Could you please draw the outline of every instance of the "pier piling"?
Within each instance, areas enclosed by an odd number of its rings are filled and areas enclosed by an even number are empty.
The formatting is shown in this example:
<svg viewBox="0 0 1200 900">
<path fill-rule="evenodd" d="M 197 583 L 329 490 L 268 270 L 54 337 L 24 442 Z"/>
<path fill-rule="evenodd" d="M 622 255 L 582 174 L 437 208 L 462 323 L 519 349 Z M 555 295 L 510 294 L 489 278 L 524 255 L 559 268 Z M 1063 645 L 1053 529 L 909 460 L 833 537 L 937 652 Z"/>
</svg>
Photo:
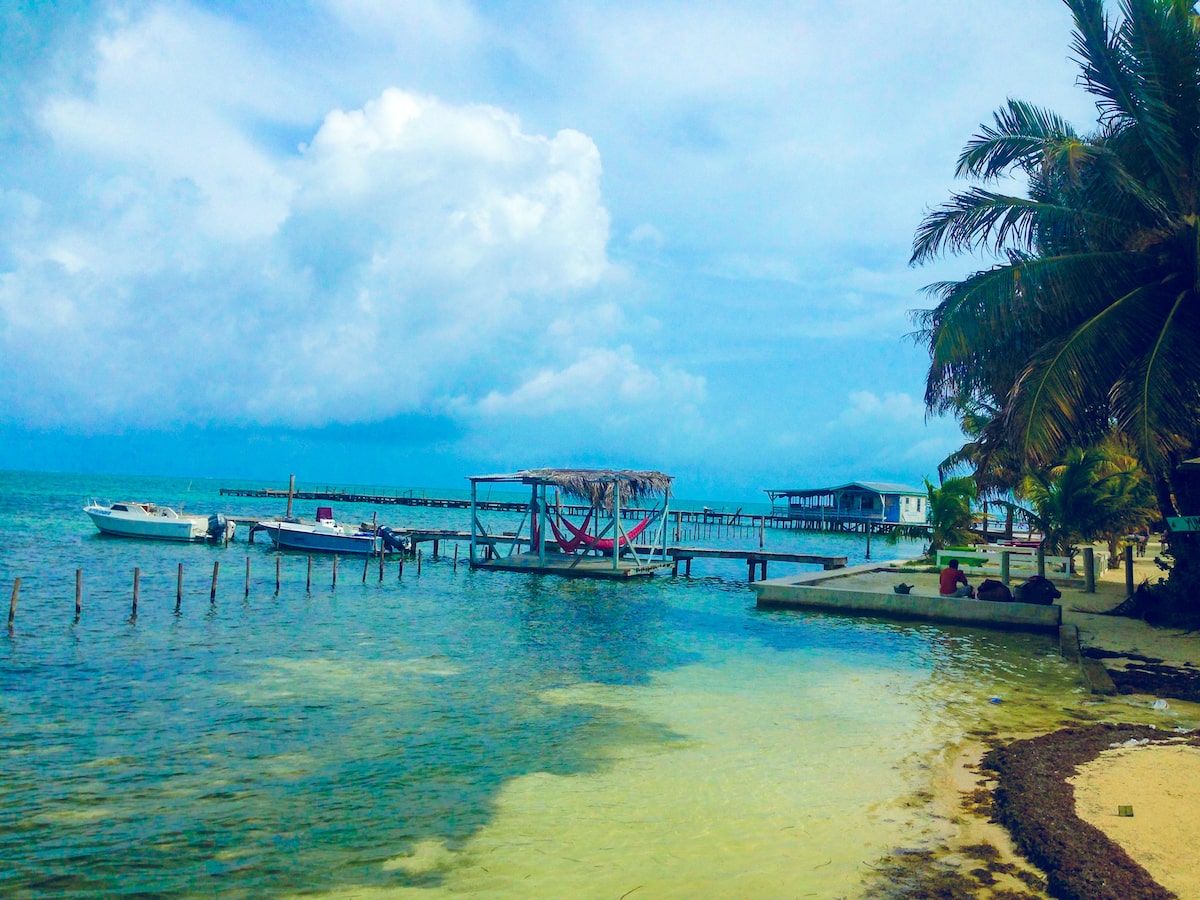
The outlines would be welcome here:
<svg viewBox="0 0 1200 900">
<path fill-rule="evenodd" d="M 280 592 L 281 586 L 281 556 L 277 555 L 276 558 L 276 580 L 275 593 L 277 597 Z"/>
<path fill-rule="evenodd" d="M 138 605 L 140 585 L 140 568 L 135 567 L 133 571 L 133 590 L 131 616 L 136 619 L 138 611 Z"/>
<path fill-rule="evenodd" d="M 246 558 L 245 575 L 245 591 L 244 596 L 248 597 L 250 590 L 251 568 L 251 559 L 248 555 Z"/>
<path fill-rule="evenodd" d="M 307 569 L 306 592 L 311 592 L 312 562 L 312 558 L 310 554 L 307 558 Z"/>
<path fill-rule="evenodd" d="M 181 608 L 183 589 L 183 583 L 184 565 L 181 561 L 177 567 L 177 589 L 175 610 L 178 614 Z"/>
<path fill-rule="evenodd" d="M 75 618 L 77 622 L 81 615 L 82 587 L 82 569 L 77 568 L 75 571 Z"/>
<path fill-rule="evenodd" d="M 217 591 L 219 567 L 219 560 L 214 562 L 210 593 L 210 602 L 215 603 Z"/>
<path fill-rule="evenodd" d="M 338 564 L 338 556 L 334 553 L 332 568 L 332 582 L 331 589 L 336 589 Z"/>
<path fill-rule="evenodd" d="M 21 578 L 16 578 L 14 582 L 10 603 L 8 619 L 8 625 L 10 632 L 13 627 L 21 582 Z"/>
</svg>

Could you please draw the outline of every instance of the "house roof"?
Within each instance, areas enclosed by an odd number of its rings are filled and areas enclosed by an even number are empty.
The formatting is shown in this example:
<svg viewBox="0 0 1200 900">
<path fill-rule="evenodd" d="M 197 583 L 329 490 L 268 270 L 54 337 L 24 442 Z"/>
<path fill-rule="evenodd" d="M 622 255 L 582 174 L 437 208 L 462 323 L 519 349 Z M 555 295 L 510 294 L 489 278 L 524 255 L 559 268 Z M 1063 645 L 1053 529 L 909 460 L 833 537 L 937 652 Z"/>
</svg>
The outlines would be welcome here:
<svg viewBox="0 0 1200 900">
<path fill-rule="evenodd" d="M 786 495 L 791 496 L 817 496 L 823 494 L 835 493 L 853 489 L 857 489 L 882 494 L 924 497 L 928 494 L 926 490 L 912 488 L 904 485 L 889 483 L 860 481 L 829 487 L 810 489 L 767 489 L 767 493 L 772 496 Z"/>
</svg>

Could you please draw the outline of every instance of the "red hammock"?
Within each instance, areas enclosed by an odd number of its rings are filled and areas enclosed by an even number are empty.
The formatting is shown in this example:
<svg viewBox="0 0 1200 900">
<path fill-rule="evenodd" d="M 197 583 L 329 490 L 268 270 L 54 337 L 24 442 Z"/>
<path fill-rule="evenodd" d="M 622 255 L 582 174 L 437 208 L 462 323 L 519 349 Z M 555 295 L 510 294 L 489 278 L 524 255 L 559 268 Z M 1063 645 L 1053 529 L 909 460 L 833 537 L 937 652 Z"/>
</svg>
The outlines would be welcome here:
<svg viewBox="0 0 1200 900">
<path fill-rule="evenodd" d="M 582 528 L 576 526 L 563 517 L 562 522 L 574 536 L 574 548 L 569 552 L 573 552 L 581 545 L 585 545 L 589 548 L 607 552 L 613 551 L 616 541 L 612 538 L 598 538 L 586 533 L 587 519 Z M 652 513 L 627 533 L 620 537 L 621 546 L 625 546 L 639 536 L 657 516 L 657 513 Z M 559 530 L 551 518 L 552 526 L 558 536 Z M 589 519 L 591 514 L 589 510 Z"/>
<path fill-rule="evenodd" d="M 561 518 L 561 513 L 550 516 L 548 520 L 554 533 L 560 549 L 568 553 L 574 553 L 584 544 L 584 540 L 577 536 L 570 539 L 566 538 L 556 523 L 556 519 Z M 585 534 L 592 515 L 593 510 L 589 510 L 580 530 Z M 571 524 L 562 519 L 565 524 Z"/>
</svg>

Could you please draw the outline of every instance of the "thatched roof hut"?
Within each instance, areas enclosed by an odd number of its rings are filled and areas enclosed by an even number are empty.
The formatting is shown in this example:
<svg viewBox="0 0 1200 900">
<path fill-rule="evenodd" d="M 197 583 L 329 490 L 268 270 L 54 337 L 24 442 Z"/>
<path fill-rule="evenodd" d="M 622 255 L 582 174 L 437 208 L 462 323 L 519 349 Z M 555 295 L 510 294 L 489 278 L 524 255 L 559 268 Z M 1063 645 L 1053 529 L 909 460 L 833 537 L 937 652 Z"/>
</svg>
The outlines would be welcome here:
<svg viewBox="0 0 1200 900">
<path fill-rule="evenodd" d="M 584 501 L 603 509 L 611 506 L 613 486 L 618 485 L 622 505 L 639 503 L 645 500 L 669 497 L 673 477 L 660 472 L 647 470 L 583 469 L 577 468 L 543 468 L 524 470 L 505 475 L 473 476 L 471 482 L 516 482 L 534 485 L 546 485 L 556 487 L 570 497 Z"/>
</svg>

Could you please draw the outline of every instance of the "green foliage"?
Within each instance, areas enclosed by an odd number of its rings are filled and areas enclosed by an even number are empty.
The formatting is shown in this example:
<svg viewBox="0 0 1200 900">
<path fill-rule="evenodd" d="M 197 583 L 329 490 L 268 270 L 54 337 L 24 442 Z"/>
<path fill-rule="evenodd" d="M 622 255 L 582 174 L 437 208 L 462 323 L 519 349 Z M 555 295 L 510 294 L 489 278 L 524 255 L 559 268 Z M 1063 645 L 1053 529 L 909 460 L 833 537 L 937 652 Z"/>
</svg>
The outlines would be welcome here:
<svg viewBox="0 0 1200 900">
<path fill-rule="evenodd" d="M 1105 527 L 1093 521 L 1095 509 L 1146 509 L 1141 500 L 1146 475 L 1113 471 L 1096 482 L 1091 452 L 1069 448 L 1096 448 L 1115 429 L 1127 437 L 1129 454 L 1157 481 L 1163 515 L 1200 501 L 1200 487 L 1175 468 L 1181 459 L 1200 454 L 1200 23 L 1192 3 L 1181 0 L 1122 0 L 1116 15 L 1107 15 L 1103 0 L 1065 0 L 1075 20 L 1072 51 L 1081 68 L 1080 84 L 1095 98 L 1100 115 L 1094 131 L 1080 135 L 1063 118 L 1019 100 L 1010 100 L 970 139 L 959 157 L 957 175 L 977 182 L 930 212 L 916 232 L 911 262 L 919 264 L 946 254 L 994 253 L 997 264 L 961 279 L 929 286 L 935 307 L 915 313 L 915 338 L 931 352 L 925 399 L 930 412 L 957 414 L 970 440 L 951 465 L 972 465 L 982 492 L 993 488 L 996 467 L 1007 473 L 1031 466 L 1036 473 L 1024 484 L 1036 514 L 1040 502 L 1056 542 L 1069 547 L 1088 534 L 1115 534 L 1116 512 Z M 1023 197 L 996 188 L 1010 179 L 1027 186 Z M 1173 573 L 1200 572 L 1200 566 L 1177 565 Z M 980 411 L 989 411 L 986 423 L 975 421 Z M 1200 607 L 1199 579 L 1192 591 Z M 1178 563 L 1191 551 L 1175 552 Z"/>
<path fill-rule="evenodd" d="M 971 531 L 973 516 L 971 505 L 976 496 L 975 481 L 969 477 L 953 477 L 945 480 L 940 487 L 934 485 L 926 478 L 925 485 L 927 489 L 930 531 L 930 554 L 941 548 L 979 542 L 979 538 Z"/>
<path fill-rule="evenodd" d="M 1018 486 L 1019 495 L 1032 505 L 1024 512 L 1034 526 L 1043 534 L 1046 548 L 1050 553 L 1073 554 L 1078 545 L 1102 539 L 1110 543 L 1110 551 L 1120 536 L 1141 528 L 1156 511 L 1151 483 L 1136 459 L 1129 452 L 1126 442 L 1118 437 L 1113 437 L 1093 448 L 1069 450 L 1059 464 L 1044 470 L 1033 470 Z"/>
</svg>

